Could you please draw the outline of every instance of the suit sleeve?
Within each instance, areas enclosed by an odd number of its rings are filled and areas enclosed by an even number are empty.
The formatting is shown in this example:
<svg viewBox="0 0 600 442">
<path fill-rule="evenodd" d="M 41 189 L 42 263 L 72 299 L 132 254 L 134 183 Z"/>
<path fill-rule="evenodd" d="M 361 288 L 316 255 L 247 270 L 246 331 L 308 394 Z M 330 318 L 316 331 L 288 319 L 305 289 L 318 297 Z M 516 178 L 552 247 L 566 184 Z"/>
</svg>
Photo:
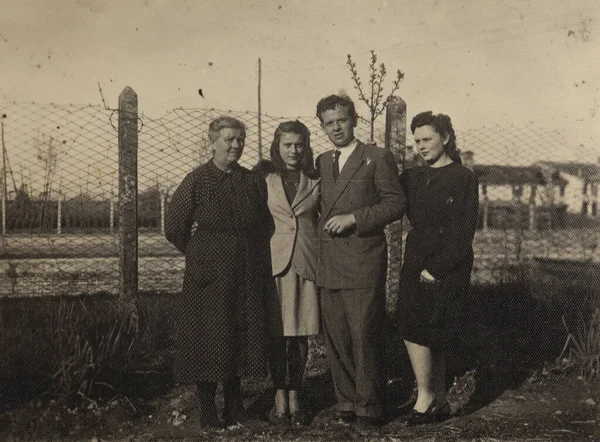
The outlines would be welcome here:
<svg viewBox="0 0 600 442">
<path fill-rule="evenodd" d="M 383 150 L 383 154 L 377 163 L 374 174 L 374 185 L 379 197 L 379 202 L 371 206 L 364 207 L 353 212 L 356 220 L 357 236 L 362 236 L 382 229 L 388 224 L 401 218 L 404 212 L 406 203 L 405 195 L 401 187 L 399 178 L 397 165 L 392 153 L 388 150 Z"/>
<path fill-rule="evenodd" d="M 465 185 L 463 196 L 454 206 L 451 213 L 447 224 L 443 231 L 442 238 L 442 246 L 440 250 L 427 258 L 424 263 L 424 268 L 428 270 L 430 274 L 438 280 L 449 273 L 462 263 L 472 249 L 472 243 L 477 225 L 478 213 L 478 181 L 474 174 L 470 173 Z"/>
<path fill-rule="evenodd" d="M 196 202 L 194 184 L 194 179 L 192 174 L 188 174 L 174 193 L 165 215 L 165 235 L 168 241 L 174 244 L 180 252 L 185 253 L 186 247 L 191 235 L 191 228 L 193 220 L 193 215 L 196 208 Z"/>
</svg>

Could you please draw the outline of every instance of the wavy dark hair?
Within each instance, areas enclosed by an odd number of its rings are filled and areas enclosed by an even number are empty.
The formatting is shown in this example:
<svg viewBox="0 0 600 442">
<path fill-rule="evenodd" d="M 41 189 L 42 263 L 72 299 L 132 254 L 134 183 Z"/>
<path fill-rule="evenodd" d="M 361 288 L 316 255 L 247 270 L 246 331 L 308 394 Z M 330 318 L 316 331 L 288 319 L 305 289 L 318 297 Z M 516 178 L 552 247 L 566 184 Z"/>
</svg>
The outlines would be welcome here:
<svg viewBox="0 0 600 442">
<path fill-rule="evenodd" d="M 311 178 L 318 178 L 318 172 L 314 165 L 314 155 L 310 143 L 310 131 L 304 124 L 297 120 L 293 121 L 287 121 L 282 123 L 276 128 L 270 148 L 270 161 L 261 160 L 255 168 L 264 175 L 271 173 L 277 173 L 284 176 L 287 172 L 286 164 L 281 156 L 279 148 L 280 142 L 282 135 L 287 133 L 301 135 L 304 145 L 299 162 L 299 169 L 306 175 Z"/>
<path fill-rule="evenodd" d="M 444 114 L 433 114 L 432 111 L 427 111 L 418 114 L 412 119 L 410 127 L 413 134 L 417 128 L 428 125 L 432 127 L 435 131 L 437 133 L 444 138 L 447 134 L 449 137 L 449 141 L 444 146 L 447 155 L 454 161 L 462 165 L 462 160 L 460 155 L 460 151 L 456 145 L 456 136 L 450 117 Z"/>
<path fill-rule="evenodd" d="M 323 98 L 318 102 L 316 110 L 316 115 L 323 124 L 322 113 L 328 110 L 334 110 L 340 107 L 344 107 L 348 109 L 348 115 L 353 119 L 353 123 L 356 125 L 358 121 L 358 115 L 355 109 L 355 104 L 349 96 L 344 94 L 338 95 L 333 94 Z"/>
</svg>

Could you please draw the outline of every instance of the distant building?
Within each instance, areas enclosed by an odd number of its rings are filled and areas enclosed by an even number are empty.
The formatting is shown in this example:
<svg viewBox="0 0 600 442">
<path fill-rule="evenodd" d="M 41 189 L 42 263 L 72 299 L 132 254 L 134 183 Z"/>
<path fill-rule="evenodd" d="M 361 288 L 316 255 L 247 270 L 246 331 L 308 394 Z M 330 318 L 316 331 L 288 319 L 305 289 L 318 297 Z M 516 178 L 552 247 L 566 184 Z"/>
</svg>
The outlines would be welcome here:
<svg viewBox="0 0 600 442">
<path fill-rule="evenodd" d="M 558 197 L 567 207 L 567 211 L 571 213 L 579 213 L 585 215 L 598 216 L 598 185 L 600 182 L 600 165 L 592 163 L 562 162 L 542 161 L 535 164 L 550 174 L 559 174 L 568 182 L 567 186 L 562 188 Z"/>
</svg>

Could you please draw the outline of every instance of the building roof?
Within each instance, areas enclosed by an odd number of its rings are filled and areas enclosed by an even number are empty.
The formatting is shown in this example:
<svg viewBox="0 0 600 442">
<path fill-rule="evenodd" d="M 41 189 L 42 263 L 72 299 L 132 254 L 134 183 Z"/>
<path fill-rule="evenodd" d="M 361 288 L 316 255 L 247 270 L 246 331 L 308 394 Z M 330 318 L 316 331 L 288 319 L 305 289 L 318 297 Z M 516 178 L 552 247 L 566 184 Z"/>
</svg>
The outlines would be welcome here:
<svg viewBox="0 0 600 442">
<path fill-rule="evenodd" d="M 496 165 L 482 165 L 474 164 L 473 169 L 481 184 L 494 185 L 544 185 L 548 184 L 548 180 L 539 166 L 518 166 Z M 556 185 L 565 185 L 569 182 L 563 178 L 555 171 L 551 176 L 552 183 Z"/>
<path fill-rule="evenodd" d="M 595 163 L 569 162 L 540 161 L 538 164 L 551 168 L 561 173 L 572 175 L 589 181 L 600 181 L 600 166 Z"/>
</svg>

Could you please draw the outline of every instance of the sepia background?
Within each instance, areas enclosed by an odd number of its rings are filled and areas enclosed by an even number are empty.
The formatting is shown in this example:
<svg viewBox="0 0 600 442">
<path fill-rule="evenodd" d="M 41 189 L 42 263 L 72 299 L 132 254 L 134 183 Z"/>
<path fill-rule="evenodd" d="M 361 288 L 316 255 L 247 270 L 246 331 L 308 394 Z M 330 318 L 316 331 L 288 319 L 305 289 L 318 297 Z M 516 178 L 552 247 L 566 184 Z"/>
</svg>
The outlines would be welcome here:
<svg viewBox="0 0 600 442">
<path fill-rule="evenodd" d="M 407 126 L 414 115 L 427 109 L 451 115 L 464 163 L 479 179 L 480 204 L 469 315 L 452 403 L 454 411 L 479 393 L 487 404 L 534 373 L 576 373 L 586 379 L 600 379 L 600 296 L 597 285 L 600 272 L 600 124 L 600 7 L 597 1 L 439 0 L 221 1 L 0 0 L 0 111 L 2 157 L 0 171 L 0 406 L 18 408 L 34 397 L 82 400 L 92 413 L 97 413 L 108 396 L 164 402 L 153 411 L 155 422 L 175 426 L 182 407 L 171 404 L 177 399 L 193 408 L 193 397 L 172 385 L 177 293 L 181 291 L 185 258 L 164 238 L 163 226 L 172 193 L 186 174 L 212 156 L 206 131 L 211 120 L 225 113 L 241 119 L 248 129 L 242 165 L 250 168 L 267 155 L 278 123 L 298 118 L 310 128 L 312 147 L 318 155 L 330 148 L 314 112 L 318 99 L 333 93 L 347 93 L 356 103 L 360 119 L 356 131 L 358 138 L 393 150 L 400 171 L 422 164 Z M 405 220 L 389 227 L 388 326 L 390 377 L 405 375 L 393 318 L 404 236 L 410 227 Z M 312 397 L 321 411 L 333 398 L 322 341 L 312 339 L 308 375 L 323 397 Z M 132 223 L 119 200 L 119 158 L 136 168 L 137 214 Z M 369 99 L 369 74 L 387 70 L 372 134 L 370 110 L 359 94 L 348 61 L 349 55 Z M 47 424 L 51 435 L 73 430 L 74 413 L 32 429 L 27 417 L 13 421 L 12 433 L 38 438 Z M 383 105 L 399 69 L 404 74 L 389 108 Z M 135 234 L 133 242 L 123 243 L 125 224 Z M 491 412 L 483 420 L 515 423 Z M 127 410 L 145 407 L 121 400 Z M 561 422 L 550 415 L 548 429 Z M 262 383 L 251 394 L 264 394 Z"/>
</svg>

